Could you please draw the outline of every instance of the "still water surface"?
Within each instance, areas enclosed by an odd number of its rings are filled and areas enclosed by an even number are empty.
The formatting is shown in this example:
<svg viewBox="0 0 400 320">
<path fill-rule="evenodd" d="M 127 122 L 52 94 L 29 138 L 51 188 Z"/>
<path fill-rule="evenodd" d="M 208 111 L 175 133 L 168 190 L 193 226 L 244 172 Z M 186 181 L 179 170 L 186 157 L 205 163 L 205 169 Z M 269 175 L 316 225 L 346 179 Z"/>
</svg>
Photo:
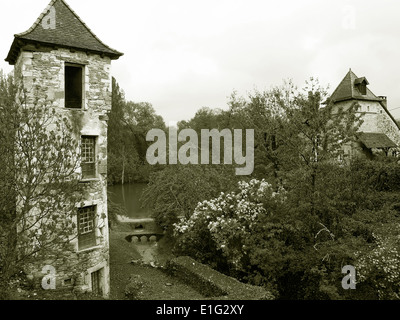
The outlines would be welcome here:
<svg viewBox="0 0 400 320">
<path fill-rule="evenodd" d="M 127 216 L 131 218 L 151 218 L 151 210 L 147 208 L 143 208 L 141 203 L 140 198 L 144 190 L 147 185 L 146 183 L 136 183 L 134 184 L 116 185 L 112 186 L 108 186 L 109 195 L 110 199 L 114 202 L 122 205 L 126 208 L 127 212 Z"/>
</svg>

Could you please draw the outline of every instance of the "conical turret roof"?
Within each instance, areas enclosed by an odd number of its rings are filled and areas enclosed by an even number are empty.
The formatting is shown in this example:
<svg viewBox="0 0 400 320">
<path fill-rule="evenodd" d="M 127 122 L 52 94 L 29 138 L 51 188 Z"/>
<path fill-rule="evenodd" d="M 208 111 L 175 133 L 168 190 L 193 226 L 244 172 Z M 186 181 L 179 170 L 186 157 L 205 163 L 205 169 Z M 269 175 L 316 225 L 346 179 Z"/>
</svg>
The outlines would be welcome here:
<svg viewBox="0 0 400 320">
<path fill-rule="evenodd" d="M 87 26 L 69 6 L 64 0 L 52 0 L 35 22 L 30 29 L 22 33 L 16 34 L 12 46 L 6 59 L 10 64 L 14 65 L 21 49 L 28 44 L 47 46 L 63 47 L 78 50 L 95 53 L 108 56 L 112 59 L 117 59 L 124 54 L 111 48 L 102 42 Z M 55 23 L 49 25 L 49 19 L 53 19 Z"/>
</svg>

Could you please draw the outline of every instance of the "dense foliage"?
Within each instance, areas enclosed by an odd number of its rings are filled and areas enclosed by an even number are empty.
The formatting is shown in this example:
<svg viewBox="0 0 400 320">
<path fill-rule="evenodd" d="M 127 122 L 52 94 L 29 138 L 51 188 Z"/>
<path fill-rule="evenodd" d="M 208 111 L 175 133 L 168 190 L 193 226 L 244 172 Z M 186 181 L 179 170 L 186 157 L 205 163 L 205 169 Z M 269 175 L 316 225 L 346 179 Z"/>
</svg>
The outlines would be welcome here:
<svg viewBox="0 0 400 320">
<path fill-rule="evenodd" d="M 234 186 L 237 179 L 234 175 L 234 168 L 215 165 L 178 165 L 168 166 L 162 170 L 151 174 L 149 185 L 145 190 L 142 198 L 144 205 L 151 209 L 156 220 L 164 229 L 170 231 L 173 224 L 178 221 L 178 217 L 189 217 L 199 202 L 217 196 L 220 192 L 225 191 Z"/>
<path fill-rule="evenodd" d="M 168 220 L 169 228 L 179 215 L 181 219 L 174 224 L 175 248 L 177 254 L 190 256 L 223 272 L 253 284 L 265 286 L 281 299 L 355 299 L 398 298 L 398 227 L 400 210 L 399 183 L 399 166 L 397 159 L 376 156 L 374 160 L 350 159 L 343 154 L 342 145 L 351 144 L 362 121 L 356 103 L 346 110 L 335 108 L 330 102 L 325 90 L 312 78 L 301 93 L 290 82 L 269 91 L 251 93 L 247 99 L 231 95 L 228 111 L 202 108 L 192 120 L 179 123 L 180 128 L 192 128 L 199 132 L 202 128 L 254 128 L 256 140 L 255 172 L 241 182 L 231 179 L 222 191 L 213 186 L 217 180 L 223 182 L 223 176 L 208 176 L 200 166 L 173 167 L 154 174 L 147 195 L 147 203 L 152 203 L 160 222 Z M 357 271 L 357 290 L 344 290 L 342 286 L 344 265 L 354 265 Z M 167 190 L 177 190 L 180 198 L 190 200 L 182 207 Z M 191 187 L 191 180 L 195 177 L 206 177 L 197 185 Z M 211 187 L 215 193 L 205 191 Z"/>
<path fill-rule="evenodd" d="M 138 182 L 147 182 L 151 171 L 158 169 L 149 165 L 146 160 L 146 154 L 149 144 L 146 140 L 146 133 L 153 128 L 165 130 L 165 124 L 161 116 L 157 115 L 153 107 L 148 103 L 135 103 L 130 101 L 126 101 L 124 93 L 113 77 L 112 86 L 112 109 L 109 116 L 108 137 L 108 180 L 110 184 L 120 184 Z"/>
<path fill-rule="evenodd" d="M 373 160 L 345 159 L 342 146 L 352 142 L 361 122 L 356 103 L 346 110 L 334 108 L 325 90 L 312 78 L 303 91 L 298 91 L 291 82 L 264 92 L 254 91 L 246 99 L 233 94 L 228 102 L 229 110 L 201 108 L 191 120 L 178 123 L 179 129 L 192 128 L 200 135 L 201 129 L 255 129 L 255 170 L 250 177 L 235 176 L 235 165 L 185 165 L 151 166 L 146 161 L 147 142 L 146 133 L 153 128 L 167 130 L 162 118 L 157 115 L 150 104 L 127 102 L 114 78 L 112 108 L 109 117 L 109 137 L 108 174 L 110 183 L 150 181 L 142 200 L 152 210 L 157 222 L 173 237 L 176 255 L 188 255 L 224 273 L 254 285 L 264 286 L 279 299 L 400 299 L 399 223 L 400 215 L 400 166 L 396 158 L 376 156 Z M 31 109 L 29 114 L 14 104 L 15 89 L 11 79 L 0 75 L 0 82 L 0 141 L 1 157 L 0 184 L 0 281 L 4 284 L 25 260 L 17 260 L 17 225 L 35 205 L 44 214 L 49 214 L 43 221 L 51 221 L 43 229 L 46 233 L 36 235 L 34 227 L 18 236 L 23 242 L 39 241 L 42 248 L 57 249 L 64 243 L 72 226 L 52 213 L 69 203 L 75 204 L 78 187 L 73 184 L 73 166 L 61 166 L 60 158 L 73 160 L 75 148 L 67 133 L 73 129 L 49 110 Z M 343 290 L 342 285 L 342 267 L 349 264 L 356 268 L 357 290 Z M 50 195 L 37 193 L 40 179 L 50 179 L 53 190 L 57 190 L 52 202 L 44 201 Z M 15 211 L 15 201 L 18 191 L 26 205 L 20 214 Z M 33 165 L 24 167 L 25 158 L 15 157 L 15 147 L 21 148 Z M 110 216 L 115 218 L 124 208 L 110 203 Z M 51 117 L 60 134 L 44 130 Z M 36 258 L 39 252 L 26 252 L 26 258 Z M 56 144 L 56 153 L 50 147 L 49 140 Z M 32 151 L 38 152 L 42 157 L 34 157 Z"/>
<path fill-rule="evenodd" d="M 248 182 L 240 182 L 238 191 L 226 194 L 222 193 L 216 198 L 199 203 L 191 217 L 187 219 L 183 219 L 175 225 L 175 234 L 178 240 L 176 249 L 178 254 L 187 254 L 224 272 L 254 284 L 265 286 L 274 292 L 278 297 L 288 299 L 332 299 L 397 298 L 399 293 L 398 286 L 398 271 L 400 266 L 397 254 L 398 250 L 399 196 L 394 193 L 389 194 L 369 188 L 368 193 L 362 174 L 351 174 L 353 168 L 364 165 L 358 161 L 349 166 L 340 168 L 332 166 L 324 168 L 324 177 L 317 186 L 317 190 L 322 196 L 316 207 L 318 213 L 321 209 L 323 215 L 310 216 L 310 204 L 303 192 L 305 185 L 297 180 L 297 185 L 287 189 L 275 190 L 272 185 L 262 180 L 252 180 Z M 357 290 L 346 291 L 341 287 L 342 271 L 343 265 L 355 265 L 357 272 Z M 352 196 L 346 185 L 352 184 Z M 391 164 L 392 169 L 399 165 Z"/>
<path fill-rule="evenodd" d="M 73 135 L 74 129 L 69 119 L 37 99 L 30 104 L 26 103 L 23 92 L 16 100 L 16 89 L 12 77 L 7 77 L 0 74 L 0 234 L 0 294 L 6 294 L 11 285 L 11 280 L 17 273 L 26 271 L 30 264 L 43 260 L 52 261 L 66 258 L 67 253 L 71 251 L 70 240 L 75 234 L 76 226 L 73 221 L 76 205 L 82 201 L 82 192 L 79 187 L 78 160 L 77 154 L 78 144 Z"/>
</svg>

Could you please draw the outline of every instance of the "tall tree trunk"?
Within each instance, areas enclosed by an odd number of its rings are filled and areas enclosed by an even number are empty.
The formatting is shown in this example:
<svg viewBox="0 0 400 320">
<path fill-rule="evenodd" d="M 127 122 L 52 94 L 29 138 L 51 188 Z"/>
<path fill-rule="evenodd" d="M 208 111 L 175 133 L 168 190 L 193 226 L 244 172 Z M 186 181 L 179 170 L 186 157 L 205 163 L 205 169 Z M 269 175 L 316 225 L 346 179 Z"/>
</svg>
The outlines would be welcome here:
<svg viewBox="0 0 400 320">
<path fill-rule="evenodd" d="M 312 164 L 311 183 L 311 193 L 312 191 L 311 200 L 311 212 L 313 216 L 315 213 L 315 208 L 316 184 L 317 170 L 318 160 L 319 162 L 318 148 L 319 144 L 318 135 L 314 138 L 313 143 L 313 158 L 314 156 L 311 166 Z"/>
<path fill-rule="evenodd" d="M 122 156 L 122 171 L 121 182 L 123 186 L 125 182 L 124 178 L 125 174 L 125 148 L 123 145 Z"/>
</svg>

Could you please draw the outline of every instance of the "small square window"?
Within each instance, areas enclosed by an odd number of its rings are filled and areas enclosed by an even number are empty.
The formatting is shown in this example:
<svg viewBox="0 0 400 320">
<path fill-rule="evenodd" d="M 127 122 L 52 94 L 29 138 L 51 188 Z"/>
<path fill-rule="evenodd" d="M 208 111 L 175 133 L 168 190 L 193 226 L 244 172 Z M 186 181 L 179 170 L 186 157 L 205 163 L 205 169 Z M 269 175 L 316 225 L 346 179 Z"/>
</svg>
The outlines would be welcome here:
<svg viewBox="0 0 400 320">
<path fill-rule="evenodd" d="M 72 284 L 73 283 L 71 278 L 69 279 L 65 279 L 63 283 L 65 287 L 66 286 L 71 286 Z"/>
<path fill-rule="evenodd" d="M 83 102 L 83 66 L 74 66 L 66 65 L 65 68 L 65 108 L 81 109 Z"/>
</svg>

